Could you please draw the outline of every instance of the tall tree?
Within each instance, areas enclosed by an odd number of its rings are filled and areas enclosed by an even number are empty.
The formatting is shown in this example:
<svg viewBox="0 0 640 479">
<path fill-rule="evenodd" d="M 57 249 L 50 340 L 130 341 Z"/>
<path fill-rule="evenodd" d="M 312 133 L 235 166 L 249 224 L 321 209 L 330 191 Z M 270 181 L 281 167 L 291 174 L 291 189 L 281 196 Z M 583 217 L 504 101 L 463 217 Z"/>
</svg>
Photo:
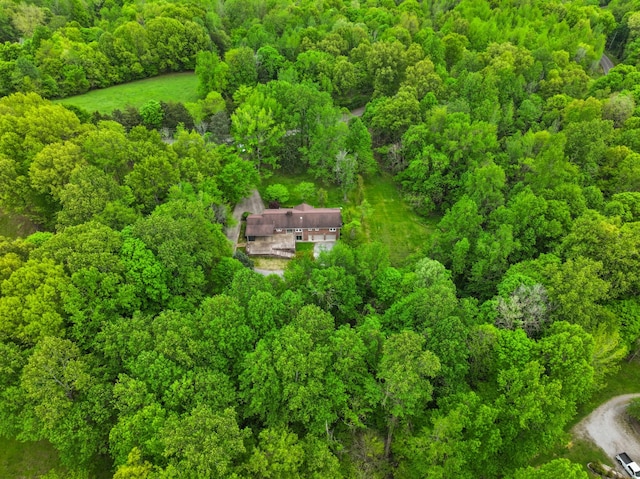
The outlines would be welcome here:
<svg viewBox="0 0 640 479">
<path fill-rule="evenodd" d="M 281 124 L 277 123 L 276 118 L 277 112 L 280 108 L 279 104 L 272 98 L 267 97 L 256 89 L 237 110 L 231 115 L 232 133 L 241 153 L 255 163 L 259 171 L 266 165 L 275 170 L 278 166 L 275 150 L 285 132 Z"/>
<path fill-rule="evenodd" d="M 231 408 L 220 411 L 214 411 L 205 405 L 200 405 L 182 417 L 170 417 L 162 433 L 165 449 L 163 454 L 170 461 L 164 473 L 170 476 L 178 474 L 186 474 L 193 477 L 224 477 L 232 474 L 235 464 L 246 450 L 243 441 L 249 434 L 248 429 L 241 429 L 238 424 L 235 411 Z"/>
<path fill-rule="evenodd" d="M 21 381 L 28 403 L 24 411 L 26 424 L 30 424 L 24 432 L 25 437 L 32 439 L 46 439 L 53 443 L 60 452 L 64 462 L 70 465 L 87 465 L 96 453 L 103 451 L 107 430 L 104 426 L 110 415 L 105 409 L 110 401 L 110 392 L 98 384 L 91 374 L 91 364 L 88 357 L 83 357 L 75 344 L 68 340 L 54 337 L 46 337 L 36 346 L 23 371 Z"/>
<path fill-rule="evenodd" d="M 379 366 L 377 376 L 382 383 L 383 393 L 382 405 L 389 414 L 387 438 L 385 444 L 385 456 L 390 456 L 393 435 L 398 422 L 421 414 L 432 397 L 433 387 L 428 379 L 437 376 L 440 367 L 440 363 L 437 357 L 431 351 L 423 350 L 424 340 L 418 333 L 409 330 L 389 336 L 384 344 L 383 353 Z"/>
</svg>

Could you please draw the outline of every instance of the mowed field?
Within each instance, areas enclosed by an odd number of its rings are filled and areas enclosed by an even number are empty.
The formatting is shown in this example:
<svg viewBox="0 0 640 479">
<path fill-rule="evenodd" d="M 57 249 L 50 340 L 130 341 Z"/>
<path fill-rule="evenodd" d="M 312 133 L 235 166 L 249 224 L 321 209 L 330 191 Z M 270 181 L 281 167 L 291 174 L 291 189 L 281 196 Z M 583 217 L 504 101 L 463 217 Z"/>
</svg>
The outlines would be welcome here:
<svg viewBox="0 0 640 479">
<path fill-rule="evenodd" d="M 398 189 L 390 174 L 383 173 L 366 181 L 365 186 L 365 197 L 374 209 L 371 217 L 367 219 L 369 240 L 381 242 L 389 247 L 391 263 L 395 265 L 401 265 L 408 256 L 426 248 L 440 218 L 425 218 L 418 216 L 402 198 Z"/>
<path fill-rule="evenodd" d="M 81 95 L 55 100 L 54 103 L 74 105 L 90 112 L 98 111 L 104 114 L 109 114 L 115 109 L 122 109 L 128 105 L 138 108 L 150 100 L 182 102 L 193 102 L 198 99 L 197 90 L 198 77 L 192 72 L 168 74 L 97 90 L 93 90 Z"/>
</svg>

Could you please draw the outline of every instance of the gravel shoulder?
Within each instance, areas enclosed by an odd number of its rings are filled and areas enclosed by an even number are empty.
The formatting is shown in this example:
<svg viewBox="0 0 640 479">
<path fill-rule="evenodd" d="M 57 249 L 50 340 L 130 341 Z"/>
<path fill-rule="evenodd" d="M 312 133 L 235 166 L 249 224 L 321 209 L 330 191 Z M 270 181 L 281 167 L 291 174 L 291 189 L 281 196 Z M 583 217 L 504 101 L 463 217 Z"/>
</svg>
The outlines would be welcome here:
<svg viewBox="0 0 640 479">
<path fill-rule="evenodd" d="M 640 397 L 640 394 L 627 394 L 616 397 L 601 405 L 574 427 L 572 431 L 575 436 L 589 440 L 604 451 L 621 472 L 624 472 L 615 459 L 615 455 L 621 452 L 627 452 L 632 459 L 638 461 L 640 460 L 640 438 L 632 429 L 627 422 L 625 416 L 626 407 L 632 399 Z"/>
</svg>

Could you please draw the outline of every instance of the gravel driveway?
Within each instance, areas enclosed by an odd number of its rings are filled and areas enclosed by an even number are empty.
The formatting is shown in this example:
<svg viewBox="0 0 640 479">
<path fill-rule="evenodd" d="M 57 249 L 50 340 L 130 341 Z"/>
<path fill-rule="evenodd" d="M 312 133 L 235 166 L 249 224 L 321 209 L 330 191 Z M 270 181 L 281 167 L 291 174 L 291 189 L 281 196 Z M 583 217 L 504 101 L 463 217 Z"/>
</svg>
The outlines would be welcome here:
<svg viewBox="0 0 640 479">
<path fill-rule="evenodd" d="M 250 196 L 240 201 L 235 207 L 233 212 L 233 216 L 237 223 L 235 226 L 226 228 L 225 233 L 227 237 L 233 244 L 234 252 L 237 243 L 241 225 L 241 217 L 244 212 L 250 212 L 258 215 L 264 211 L 264 204 L 258 191 L 257 190 L 253 190 Z"/>
<path fill-rule="evenodd" d="M 615 455 L 621 452 L 627 452 L 634 461 L 640 461 L 640 439 L 629 426 L 625 419 L 626 406 L 634 398 L 640 397 L 640 394 L 628 394 L 616 397 L 603 404 L 595 410 L 574 427 L 573 431 L 574 435 L 590 440 L 607 454 L 620 471 L 625 472 L 615 459 Z"/>
<path fill-rule="evenodd" d="M 608 74 L 609 70 L 613 68 L 615 66 L 613 62 L 604 54 L 603 54 L 600 60 L 600 64 L 602 68 L 605 75 Z"/>
</svg>

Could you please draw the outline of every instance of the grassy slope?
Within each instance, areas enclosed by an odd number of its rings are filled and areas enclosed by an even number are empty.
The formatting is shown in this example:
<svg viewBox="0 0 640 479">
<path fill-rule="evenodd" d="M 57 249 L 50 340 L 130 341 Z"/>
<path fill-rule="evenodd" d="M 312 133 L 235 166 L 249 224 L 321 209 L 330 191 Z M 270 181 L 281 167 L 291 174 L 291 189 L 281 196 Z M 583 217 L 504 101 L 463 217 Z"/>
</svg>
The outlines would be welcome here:
<svg viewBox="0 0 640 479">
<path fill-rule="evenodd" d="M 70 104 L 84 109 L 90 112 L 97 111 L 104 113 L 110 113 L 115 109 L 121 109 L 128 105 L 139 107 L 150 100 L 186 102 L 192 102 L 198 100 L 197 89 L 197 76 L 191 72 L 168 74 L 88 92 L 84 94 L 54 101 L 54 103 Z"/>
<path fill-rule="evenodd" d="M 438 218 L 428 219 L 422 218 L 415 214 L 409 206 L 403 201 L 398 189 L 389 174 L 383 174 L 367 181 L 365 188 L 365 197 L 373 209 L 373 213 L 368 220 L 368 229 L 370 241 L 379 241 L 389 246 L 390 252 L 390 257 L 393 264 L 400 264 L 409 255 L 418 251 L 426 246 L 430 236 L 434 231 Z"/>
<path fill-rule="evenodd" d="M 54 470 L 58 475 L 53 477 L 66 477 L 70 474 L 66 467 L 61 464 L 57 451 L 47 440 L 33 442 L 35 441 L 22 442 L 12 439 L 0 437 L 0 479 L 33 479 L 38 478 Z M 100 455 L 90 467 L 92 469 L 88 471 L 88 477 L 94 479 L 108 479 L 113 477 L 112 464 L 110 458 Z M 76 477 L 72 472 L 71 476 Z"/>
</svg>

